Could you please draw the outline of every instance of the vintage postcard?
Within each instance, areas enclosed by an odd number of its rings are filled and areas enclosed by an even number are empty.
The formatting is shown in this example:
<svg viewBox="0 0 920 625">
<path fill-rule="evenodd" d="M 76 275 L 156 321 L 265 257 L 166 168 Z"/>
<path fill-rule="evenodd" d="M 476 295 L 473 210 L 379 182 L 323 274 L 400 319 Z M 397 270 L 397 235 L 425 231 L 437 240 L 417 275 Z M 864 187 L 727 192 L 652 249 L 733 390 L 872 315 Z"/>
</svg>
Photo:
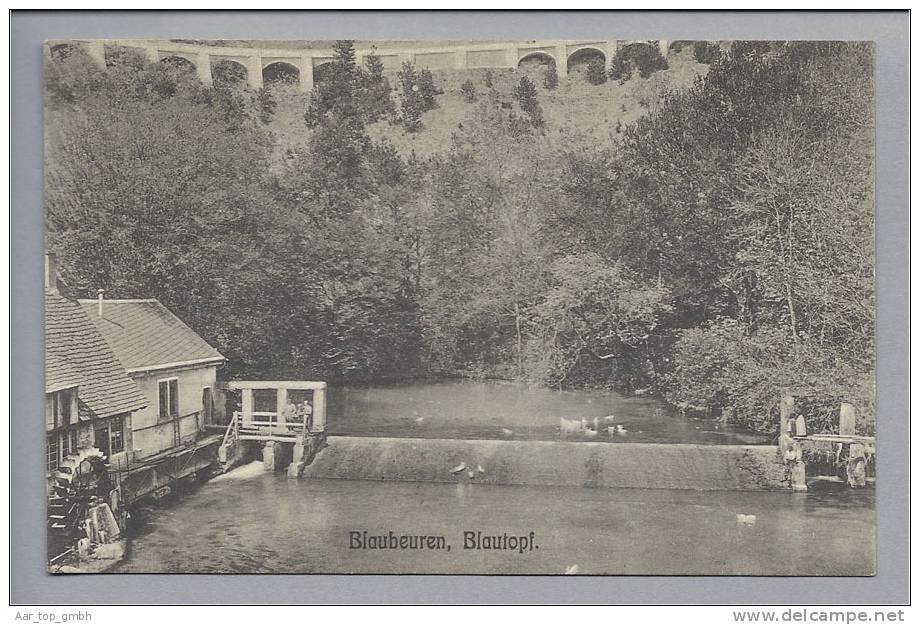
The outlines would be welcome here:
<svg viewBox="0 0 920 625">
<path fill-rule="evenodd" d="M 702 575 L 867 576 L 875 574 L 875 94 L 872 42 L 627 40 L 416 41 L 70 40 L 44 43 L 45 395 L 48 571 L 55 573 Z"/>
</svg>

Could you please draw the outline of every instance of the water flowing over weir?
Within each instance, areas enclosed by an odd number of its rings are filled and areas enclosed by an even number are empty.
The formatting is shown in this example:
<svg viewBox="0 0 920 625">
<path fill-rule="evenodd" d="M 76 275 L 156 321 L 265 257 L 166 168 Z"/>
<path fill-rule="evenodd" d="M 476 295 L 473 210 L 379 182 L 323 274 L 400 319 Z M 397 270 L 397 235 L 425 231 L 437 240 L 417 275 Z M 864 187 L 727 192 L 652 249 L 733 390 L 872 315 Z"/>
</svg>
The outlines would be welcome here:
<svg viewBox="0 0 920 625">
<path fill-rule="evenodd" d="M 774 446 L 721 446 L 636 443 L 617 445 L 603 443 L 581 442 L 422 439 L 332 436 L 303 473 L 304 477 L 337 479 L 451 483 L 462 481 L 495 485 L 565 486 L 698 490 L 774 490 L 789 488 L 785 470 Z"/>
</svg>

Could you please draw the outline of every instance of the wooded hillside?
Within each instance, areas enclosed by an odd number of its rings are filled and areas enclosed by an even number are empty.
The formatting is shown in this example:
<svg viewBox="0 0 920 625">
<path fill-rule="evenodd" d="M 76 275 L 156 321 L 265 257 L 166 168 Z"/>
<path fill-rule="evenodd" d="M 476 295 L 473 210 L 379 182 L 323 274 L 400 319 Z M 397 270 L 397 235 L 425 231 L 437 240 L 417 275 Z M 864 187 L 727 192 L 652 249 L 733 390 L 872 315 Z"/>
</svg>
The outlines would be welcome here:
<svg viewBox="0 0 920 625">
<path fill-rule="evenodd" d="M 79 296 L 156 297 L 230 358 L 231 375 L 355 380 L 451 374 L 525 379 L 555 386 L 603 385 L 629 392 L 647 388 L 673 403 L 727 409 L 726 418 L 759 429 L 774 429 L 773 406 L 781 388 L 808 394 L 805 406 L 814 418 L 832 423 L 841 399 L 856 403 L 867 429 L 874 420 L 874 97 L 872 48 L 861 43 L 734 43 L 728 51 L 688 48 L 642 78 L 642 54 L 614 62 L 617 79 L 590 67 L 554 84 L 543 67 L 496 73 L 442 75 L 405 65 L 398 76 L 385 76 L 372 57 L 359 68 L 350 42 L 337 42 L 337 61 L 308 98 L 279 83 L 253 92 L 229 70 L 207 88 L 181 66 L 153 65 L 125 51 L 102 72 L 76 50 L 46 65 L 46 209 L 48 244 L 61 258 L 64 279 Z"/>
</svg>

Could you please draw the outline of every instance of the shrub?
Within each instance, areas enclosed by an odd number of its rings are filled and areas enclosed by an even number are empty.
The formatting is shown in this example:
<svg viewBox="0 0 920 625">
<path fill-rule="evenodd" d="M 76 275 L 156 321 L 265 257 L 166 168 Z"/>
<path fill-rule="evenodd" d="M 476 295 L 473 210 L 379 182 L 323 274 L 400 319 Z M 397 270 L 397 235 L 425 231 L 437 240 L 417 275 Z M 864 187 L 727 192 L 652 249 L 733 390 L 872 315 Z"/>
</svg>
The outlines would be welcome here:
<svg viewBox="0 0 920 625">
<path fill-rule="evenodd" d="M 247 76 L 245 68 L 238 63 L 226 60 L 220 60 L 212 65 L 212 76 L 215 84 L 236 85 L 245 85 Z"/>
<path fill-rule="evenodd" d="M 734 320 L 722 319 L 706 327 L 683 330 L 673 347 L 667 367 L 658 377 L 658 387 L 666 400 L 675 405 L 705 408 L 728 408 L 731 422 L 754 430 L 775 433 L 778 421 L 777 405 L 782 389 L 790 389 L 803 398 L 796 405 L 814 432 L 834 429 L 841 400 L 851 401 L 857 405 L 860 431 L 867 431 L 871 426 L 867 421 L 873 414 L 871 382 L 816 345 L 790 343 L 782 330 L 767 327 L 751 333 Z"/>
<path fill-rule="evenodd" d="M 271 90 L 263 88 L 258 91 L 255 100 L 257 105 L 258 117 L 264 123 L 269 123 L 272 119 L 277 109 L 277 102 L 272 94 Z"/>
<path fill-rule="evenodd" d="M 491 70 L 487 70 L 483 78 L 483 84 L 489 89 L 494 88 L 493 74 Z"/>
<path fill-rule="evenodd" d="M 437 108 L 436 96 L 444 92 L 435 86 L 431 72 L 427 68 L 421 70 L 418 74 L 417 78 L 418 90 L 423 112 Z"/>
<path fill-rule="evenodd" d="M 718 44 L 705 41 L 696 41 L 693 46 L 693 54 L 697 62 L 705 64 L 712 64 L 721 57 L 721 50 Z"/>
<path fill-rule="evenodd" d="M 421 116 L 424 111 L 424 106 L 421 93 L 421 88 L 418 83 L 418 76 L 415 71 L 413 64 L 409 62 L 404 62 L 400 71 L 397 76 L 400 83 L 400 120 L 408 132 L 415 132 L 421 128 Z"/>
<path fill-rule="evenodd" d="M 477 97 L 476 93 L 475 88 L 471 80 L 467 79 L 461 86 L 460 91 L 463 98 L 466 102 L 470 103 L 475 102 Z"/>
<path fill-rule="evenodd" d="M 549 65 L 546 69 L 544 73 L 543 82 L 545 88 L 549 90 L 555 89 L 558 85 L 559 80 L 557 71 L 555 65 Z"/>
<path fill-rule="evenodd" d="M 139 50 L 134 49 L 121 46 L 107 46 L 105 51 L 106 67 L 117 67 L 124 66 L 136 69 L 144 68 L 147 64 L 147 60 Z"/>
<path fill-rule="evenodd" d="M 633 43 L 618 49 L 615 55 L 611 66 L 610 77 L 623 83 L 631 77 L 634 70 L 638 70 L 641 77 L 646 78 L 657 71 L 669 68 L 667 62 L 655 46 L 647 43 Z"/>
<path fill-rule="evenodd" d="M 585 78 L 590 84 L 595 85 L 604 84 L 607 80 L 607 75 L 605 67 L 605 62 L 602 58 L 598 57 L 593 59 L 588 63 L 585 74 Z"/>
<path fill-rule="evenodd" d="M 516 87 L 514 93 L 520 107 L 528 116 L 533 127 L 541 127 L 544 123 L 542 109 L 537 99 L 535 84 L 526 76 L 522 76 L 519 83 Z"/>
<path fill-rule="evenodd" d="M 86 53 L 79 48 L 71 46 L 60 46 L 52 49 L 51 59 L 47 60 L 45 66 L 45 82 L 47 94 L 51 102 L 62 103 L 72 103 L 84 97 L 98 88 L 103 83 L 105 75 L 94 63 Z"/>
</svg>

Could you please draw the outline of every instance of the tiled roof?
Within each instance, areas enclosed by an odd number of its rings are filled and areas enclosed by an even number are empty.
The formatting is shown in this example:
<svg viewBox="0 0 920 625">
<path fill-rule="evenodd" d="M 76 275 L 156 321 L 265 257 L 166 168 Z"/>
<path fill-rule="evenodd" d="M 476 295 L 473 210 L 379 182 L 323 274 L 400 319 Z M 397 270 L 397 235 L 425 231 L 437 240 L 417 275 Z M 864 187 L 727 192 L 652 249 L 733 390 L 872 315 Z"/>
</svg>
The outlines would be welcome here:
<svg viewBox="0 0 920 625">
<path fill-rule="evenodd" d="M 98 302 L 94 300 L 80 300 L 80 304 L 112 348 L 127 371 L 160 368 L 170 365 L 224 360 L 223 356 L 156 299 L 139 300 L 103 300 L 103 316 L 98 315 Z"/>
<path fill-rule="evenodd" d="M 76 382 L 79 386 L 79 397 L 98 417 L 103 418 L 140 409 L 147 405 L 147 401 L 135 383 L 128 375 L 105 340 L 78 304 L 46 289 L 45 296 L 45 347 L 47 375 L 45 389 L 52 389 L 61 384 Z"/>
<path fill-rule="evenodd" d="M 79 386 L 81 379 L 80 375 L 64 360 L 63 360 L 54 353 L 46 350 L 45 357 L 45 388 L 46 392 L 51 392 Z"/>
</svg>

